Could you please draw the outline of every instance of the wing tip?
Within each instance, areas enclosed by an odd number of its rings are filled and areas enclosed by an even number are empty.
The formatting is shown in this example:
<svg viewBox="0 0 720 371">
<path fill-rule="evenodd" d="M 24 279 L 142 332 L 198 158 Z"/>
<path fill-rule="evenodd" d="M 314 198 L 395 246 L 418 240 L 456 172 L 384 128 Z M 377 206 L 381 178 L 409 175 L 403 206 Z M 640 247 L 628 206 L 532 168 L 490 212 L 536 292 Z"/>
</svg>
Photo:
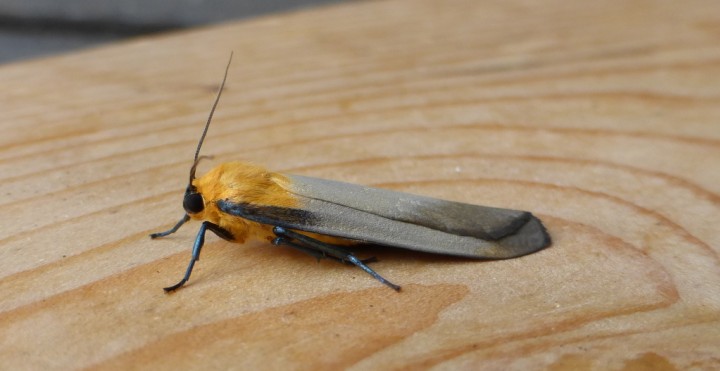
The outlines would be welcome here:
<svg viewBox="0 0 720 371">
<path fill-rule="evenodd" d="M 526 223 L 513 234 L 496 242 L 503 247 L 504 255 L 500 258 L 513 258 L 533 253 L 548 247 L 552 244 L 552 239 L 546 228 L 540 220 L 529 212 L 529 217 Z"/>
<path fill-rule="evenodd" d="M 539 233 L 542 237 L 539 249 L 545 248 L 550 246 L 552 244 L 552 240 L 546 228 L 540 219 L 531 214 L 531 218 L 529 219 L 536 221 L 538 225 L 539 229 Z"/>
</svg>

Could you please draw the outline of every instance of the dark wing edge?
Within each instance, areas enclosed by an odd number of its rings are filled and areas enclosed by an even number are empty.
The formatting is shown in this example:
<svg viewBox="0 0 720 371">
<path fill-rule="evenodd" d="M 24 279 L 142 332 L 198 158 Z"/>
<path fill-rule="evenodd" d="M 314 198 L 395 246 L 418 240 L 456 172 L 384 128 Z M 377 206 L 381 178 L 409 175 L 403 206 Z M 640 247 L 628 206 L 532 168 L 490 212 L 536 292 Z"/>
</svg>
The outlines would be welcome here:
<svg viewBox="0 0 720 371">
<path fill-rule="evenodd" d="M 516 232 L 505 237 L 500 240 L 496 241 L 505 251 L 506 256 L 503 258 L 511 258 L 529 254 L 545 248 L 552 244 L 551 238 L 545 227 L 539 219 L 529 212 L 529 217 L 527 222 L 519 228 Z"/>
</svg>

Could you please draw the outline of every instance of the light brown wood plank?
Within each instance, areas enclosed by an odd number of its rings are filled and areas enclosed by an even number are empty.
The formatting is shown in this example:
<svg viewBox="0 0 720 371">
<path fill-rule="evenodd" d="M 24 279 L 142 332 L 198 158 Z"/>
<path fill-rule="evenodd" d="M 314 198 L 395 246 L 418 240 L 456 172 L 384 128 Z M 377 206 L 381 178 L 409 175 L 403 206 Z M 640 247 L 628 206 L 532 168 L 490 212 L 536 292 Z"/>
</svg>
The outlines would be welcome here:
<svg viewBox="0 0 720 371">
<path fill-rule="evenodd" d="M 442 367 L 452 369 L 720 369 L 720 90 L 720 5 L 713 0 L 576 2 L 572 1 L 394 1 L 357 2 L 136 40 L 55 57 L 1 66 L 0 204 L 4 214 L 0 228 L 0 364 L 9 369 L 179 369 L 275 368 L 280 369 L 386 369 Z M 481 262 L 400 251 L 372 250 L 381 260 L 374 269 L 404 287 L 398 295 L 358 270 L 258 242 L 235 245 L 210 236 L 189 285 L 170 296 L 161 291 L 183 274 L 198 224 L 190 224 L 171 237 L 153 242 L 147 235 L 171 226 L 182 214 L 181 197 L 194 149 L 230 51 L 236 52 L 227 86 L 203 150 L 216 158 L 201 165 L 201 172 L 222 161 L 241 160 L 262 164 L 273 170 L 347 181 L 471 203 L 529 210 L 543 218 L 555 242 L 551 248 L 519 259 Z"/>
</svg>

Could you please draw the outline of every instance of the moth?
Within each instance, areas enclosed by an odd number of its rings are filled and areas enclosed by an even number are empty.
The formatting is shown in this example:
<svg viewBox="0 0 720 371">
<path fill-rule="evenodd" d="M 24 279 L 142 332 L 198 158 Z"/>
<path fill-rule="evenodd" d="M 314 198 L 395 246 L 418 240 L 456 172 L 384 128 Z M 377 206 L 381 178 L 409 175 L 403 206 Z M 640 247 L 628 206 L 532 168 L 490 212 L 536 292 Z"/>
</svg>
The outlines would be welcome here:
<svg viewBox="0 0 720 371">
<path fill-rule="evenodd" d="M 242 162 L 222 163 L 201 177 L 196 179 L 196 168 L 203 156 L 199 154 L 226 81 L 232 55 L 196 150 L 183 200 L 184 215 L 176 225 L 167 231 L 151 234 L 152 238 L 164 237 L 175 232 L 190 219 L 202 221 L 192 251 L 192 256 L 184 276 L 177 284 L 164 288 L 168 292 L 180 288 L 188 281 L 203 246 L 205 235 L 208 230 L 228 241 L 240 243 L 253 239 L 292 247 L 319 259 L 327 258 L 357 266 L 388 287 L 398 291 L 401 287 L 389 281 L 367 265 L 376 259 L 358 259 L 351 250 L 354 244 L 368 244 L 477 259 L 509 259 L 532 253 L 549 246 L 551 238 L 540 220 L 529 212 L 468 204 L 336 181 L 272 172 L 262 167 Z"/>
</svg>

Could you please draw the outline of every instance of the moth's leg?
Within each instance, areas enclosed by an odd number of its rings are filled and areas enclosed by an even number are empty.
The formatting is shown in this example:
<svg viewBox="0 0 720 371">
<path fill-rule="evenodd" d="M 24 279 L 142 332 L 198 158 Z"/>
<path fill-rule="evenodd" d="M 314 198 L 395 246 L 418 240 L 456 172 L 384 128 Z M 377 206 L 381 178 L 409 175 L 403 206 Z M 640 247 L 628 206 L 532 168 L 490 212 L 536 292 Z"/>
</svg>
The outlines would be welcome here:
<svg viewBox="0 0 720 371">
<path fill-rule="evenodd" d="M 295 242 L 291 239 L 286 237 L 276 237 L 272 242 L 273 245 L 278 246 L 283 245 L 288 246 L 305 253 L 314 257 L 319 261 L 326 258 L 334 260 L 339 262 L 343 262 L 342 260 L 337 258 L 333 256 L 330 256 L 322 252 L 315 249 L 309 248 Z"/>
<path fill-rule="evenodd" d="M 204 244 L 205 231 L 210 230 L 219 236 L 226 239 L 232 239 L 232 234 L 226 230 L 210 222 L 206 221 L 202 223 L 195 240 L 192 252 L 192 256 L 184 276 L 180 282 L 172 286 L 163 288 L 167 292 L 173 291 L 184 285 L 189 279 L 195 263 L 199 258 L 201 250 Z"/>
<path fill-rule="evenodd" d="M 316 253 L 324 254 L 335 258 L 339 260 L 349 262 L 359 267 L 382 283 L 395 290 L 400 291 L 401 287 L 392 283 L 381 276 L 369 267 L 361 260 L 356 257 L 350 252 L 343 248 L 322 242 L 302 234 L 291 231 L 277 226 L 273 228 L 273 233 L 277 236 L 282 238 L 291 239 L 301 242 L 305 247 L 316 251 Z"/>
<path fill-rule="evenodd" d="M 190 219 L 189 215 L 185 214 L 182 218 L 175 226 L 168 230 L 167 231 L 150 234 L 150 237 L 153 239 L 166 236 L 170 234 L 174 233 L 185 223 L 190 220 Z"/>
<path fill-rule="evenodd" d="M 218 236 L 223 239 L 230 242 L 233 242 L 234 240 L 232 233 L 215 224 L 209 222 L 205 222 L 203 223 L 207 223 L 207 229 L 208 229 L 213 232 Z"/>
<path fill-rule="evenodd" d="M 323 259 L 329 259 L 345 264 L 354 265 L 350 262 L 330 255 L 326 253 L 310 247 L 304 246 L 295 242 L 291 239 L 286 237 L 276 237 L 272 242 L 273 245 L 278 246 L 283 245 L 291 247 L 314 257 L 319 261 Z M 360 259 L 365 265 L 379 260 L 375 257 L 371 257 L 366 259 Z M 352 253 L 338 246 L 331 246 L 345 254 L 350 254 Z"/>
</svg>

